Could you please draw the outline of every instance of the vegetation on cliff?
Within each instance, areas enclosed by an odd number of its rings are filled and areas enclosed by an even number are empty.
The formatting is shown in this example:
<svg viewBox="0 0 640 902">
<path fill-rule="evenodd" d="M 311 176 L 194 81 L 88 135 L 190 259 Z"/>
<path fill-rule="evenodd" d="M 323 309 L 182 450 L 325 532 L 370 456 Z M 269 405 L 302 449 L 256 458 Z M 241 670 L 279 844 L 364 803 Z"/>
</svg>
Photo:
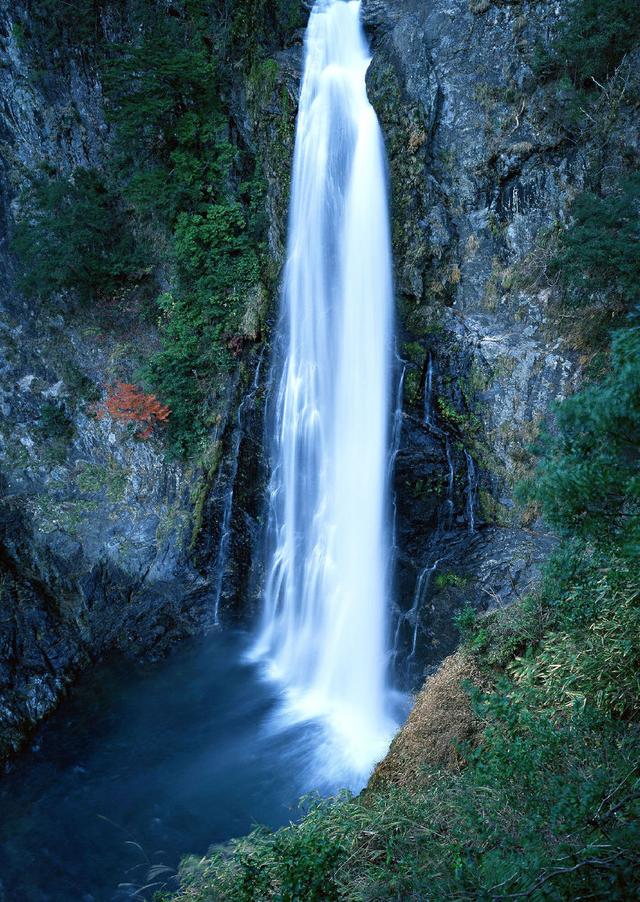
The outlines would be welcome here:
<svg viewBox="0 0 640 902">
<path fill-rule="evenodd" d="M 549 565 L 541 588 L 515 607 L 480 618 L 471 608 L 460 617 L 465 666 L 447 664 L 438 684 L 428 681 L 419 699 L 415 723 L 361 797 L 314 803 L 302 822 L 275 833 L 260 830 L 230 846 L 212 850 L 209 858 L 184 862 L 182 899 L 202 900 L 463 899 L 629 899 L 640 890 L 640 675 L 640 383 L 640 326 L 634 323 L 614 336 L 610 374 L 559 406 L 556 431 L 545 439 L 537 479 L 523 490 L 563 535 L 563 543 Z M 428 712 L 448 710 L 449 756 L 429 739 Z M 469 713 L 465 718 L 459 700 L 462 689 L 469 693 Z"/>
<path fill-rule="evenodd" d="M 593 381 L 557 408 L 555 427 L 538 442 L 539 469 L 521 495 L 561 534 L 562 542 L 538 590 L 510 609 L 479 618 L 471 608 L 459 618 L 463 649 L 438 686 L 438 709 L 458 712 L 446 751 L 432 749 L 424 720 L 418 722 L 410 757 L 380 771 L 363 797 L 311 802 L 302 822 L 275 833 L 262 830 L 182 866 L 182 898 L 191 900 L 470 899 L 628 899 L 640 892 L 640 683 L 640 327 L 638 320 L 640 182 L 633 174 L 603 192 L 598 172 L 572 206 L 570 224 L 558 228 L 548 273 L 557 278 L 566 307 L 598 320 L 587 350 L 597 358 Z M 216 418 L 215 397 L 234 358 L 259 333 L 266 273 L 264 187 L 258 152 L 248 146 L 230 109 L 236 61 L 260 80 L 277 35 L 295 26 L 301 5 L 291 0 L 181 0 L 170 5 L 131 3 L 134 41 L 121 47 L 107 40 L 103 17 L 122 13 L 118 0 L 33 3 L 40 40 L 47 49 L 74 41 L 94 48 L 108 103 L 111 133 L 109 171 L 41 172 L 24 194 L 14 243 L 25 270 L 24 290 L 48 300 L 66 292 L 81 305 L 116 293 L 141 296 L 150 322 L 159 324 L 161 345 L 139 376 L 155 394 L 145 396 L 147 422 L 168 422 L 169 442 L 182 455 L 197 450 Z M 564 99 L 558 107 L 569 130 L 574 111 L 593 108 L 599 85 L 615 75 L 638 38 L 638 17 L 632 0 L 586 0 L 577 4 L 538 64 L 538 79 Z M 63 407 L 53 400 L 44 407 L 39 428 L 62 445 L 74 429 Z M 435 683 L 428 683 L 417 710 L 422 718 L 434 712 Z M 461 416 L 441 403 L 442 418 L 462 428 Z M 128 405 L 139 390 L 127 382 Z"/>
<path fill-rule="evenodd" d="M 275 833 L 263 830 L 183 864 L 181 900 L 367 900 L 630 899 L 640 892 L 640 327 L 637 287 L 640 270 L 639 198 L 637 176 L 630 174 L 603 191 L 595 172 L 589 188 L 574 201 L 569 222 L 560 228 L 546 264 L 566 308 L 592 322 L 584 334 L 592 381 L 556 408 L 554 425 L 537 441 L 537 472 L 520 490 L 521 498 L 557 531 L 561 543 L 547 567 L 541 585 L 513 607 L 480 617 L 472 608 L 459 616 L 462 650 L 424 687 L 408 725 L 362 796 L 311 802 L 303 820 Z M 569 80 L 576 102 L 587 103 L 597 81 L 611 79 L 638 37 L 635 5 L 619 0 L 596 3 L 574 3 L 537 75 L 561 93 Z M 431 733 L 433 716 L 448 741 L 445 751 Z"/>
<path fill-rule="evenodd" d="M 31 18 L 32 34 L 22 36 L 52 51 L 69 43 L 90 57 L 101 73 L 111 131 L 108 166 L 101 172 L 79 168 L 68 174 L 44 169 L 24 191 L 13 245 L 24 267 L 23 290 L 50 301 L 62 291 L 88 305 L 120 293 L 142 301 L 142 309 L 160 330 L 162 346 L 138 375 L 171 410 L 167 431 L 170 446 L 183 456 L 197 451 L 218 415 L 216 398 L 224 388 L 226 374 L 245 342 L 258 338 L 269 276 L 265 250 L 264 182 L 256 152 L 241 135 L 228 97 L 238 91 L 236 65 L 249 74 L 294 27 L 301 8 L 291 0 L 269 3 L 253 0 L 233 4 L 188 0 L 169 6 L 136 2 L 126 12 L 118 2 L 37 5 Z M 103 22 L 125 14 L 130 43 L 113 43 Z"/>
</svg>

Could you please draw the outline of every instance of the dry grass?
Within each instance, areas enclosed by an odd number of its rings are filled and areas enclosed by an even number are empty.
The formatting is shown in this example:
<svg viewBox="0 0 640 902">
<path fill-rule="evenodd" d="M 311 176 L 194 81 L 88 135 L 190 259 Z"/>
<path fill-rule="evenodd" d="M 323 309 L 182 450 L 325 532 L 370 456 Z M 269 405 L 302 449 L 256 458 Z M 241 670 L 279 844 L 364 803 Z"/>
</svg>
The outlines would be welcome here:
<svg viewBox="0 0 640 902">
<path fill-rule="evenodd" d="M 413 789 L 428 780 L 427 774 L 438 768 L 459 769 L 463 762 L 459 750 L 459 744 L 474 741 L 483 726 L 472 710 L 469 694 L 464 687 L 468 682 L 481 688 L 485 682 L 473 660 L 461 652 L 457 652 L 444 661 L 436 674 L 427 680 L 406 723 L 394 740 L 387 756 L 378 766 L 371 778 L 368 788 L 380 789 L 384 784 Z"/>
</svg>

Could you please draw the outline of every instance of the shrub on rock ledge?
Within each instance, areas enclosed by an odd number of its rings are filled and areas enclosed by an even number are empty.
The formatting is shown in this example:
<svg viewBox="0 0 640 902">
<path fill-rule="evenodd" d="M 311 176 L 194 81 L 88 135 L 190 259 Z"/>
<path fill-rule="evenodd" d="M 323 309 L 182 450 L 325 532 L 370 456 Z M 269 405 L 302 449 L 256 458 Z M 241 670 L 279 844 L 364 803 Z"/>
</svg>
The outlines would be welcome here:
<svg viewBox="0 0 640 902">
<path fill-rule="evenodd" d="M 145 393 L 134 385 L 129 383 L 119 382 L 110 388 L 103 408 L 98 408 L 97 415 L 100 420 L 107 412 L 113 419 L 122 423 L 131 423 L 136 425 L 135 437 L 141 440 L 149 439 L 155 428 L 166 424 L 171 414 L 170 408 L 162 404 L 155 395 Z"/>
</svg>

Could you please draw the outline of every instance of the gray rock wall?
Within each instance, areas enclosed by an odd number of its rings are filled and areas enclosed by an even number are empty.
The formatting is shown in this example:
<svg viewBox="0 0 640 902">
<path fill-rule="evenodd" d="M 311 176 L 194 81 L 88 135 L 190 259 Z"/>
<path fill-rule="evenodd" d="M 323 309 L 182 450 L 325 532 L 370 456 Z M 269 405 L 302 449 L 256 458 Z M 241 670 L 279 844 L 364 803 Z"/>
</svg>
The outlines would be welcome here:
<svg viewBox="0 0 640 902">
<path fill-rule="evenodd" d="M 45 305 L 26 300 L 17 289 L 10 237 L 21 188 L 45 165 L 50 172 L 68 176 L 76 167 L 102 169 L 109 164 L 109 133 L 98 66 L 94 65 L 91 48 L 64 46 L 45 54 L 36 32 L 29 35 L 28 5 L 0 0 L 0 589 L 0 759 L 19 747 L 32 727 L 55 706 L 78 671 L 115 649 L 131 656 L 163 654 L 177 639 L 213 628 L 220 616 L 238 616 L 238 599 L 246 594 L 261 493 L 259 466 L 262 432 L 260 408 L 242 402 L 252 384 L 260 351 L 249 348 L 221 388 L 221 412 L 202 460 L 192 466 L 167 457 L 161 434 L 140 441 L 132 427 L 115 422 L 104 411 L 105 389 L 116 381 L 135 382 L 138 367 L 158 346 L 158 337 L 135 292 L 79 309 L 62 297 Z M 127 20 L 108 10 L 100 24 L 110 42 L 128 40 Z M 254 134 L 246 94 L 239 84 L 234 107 L 246 141 Z M 66 424 L 61 432 L 49 420 L 62 410 Z M 225 523 L 230 535 L 223 541 L 226 505 L 231 494 L 234 502 Z"/>
<path fill-rule="evenodd" d="M 397 512 L 399 640 L 407 651 L 416 635 L 427 667 L 452 650 L 458 640 L 450 618 L 467 602 L 481 608 L 511 602 L 534 584 L 553 541 L 532 511 L 518 510 L 513 500 L 513 485 L 532 470 L 531 444 L 543 422 L 549 423 L 551 404 L 576 389 L 582 360 L 558 313 L 555 286 L 531 277 L 543 252 L 545 231 L 566 223 L 572 198 L 587 187 L 606 187 L 638 159 L 638 123 L 633 98 L 637 89 L 637 60 L 626 60 L 626 92 L 600 98 L 597 122 L 586 120 L 570 136 L 562 124 L 566 113 L 556 90 L 538 83 L 532 70 L 533 46 L 544 43 L 567 6 L 543 0 L 393 0 L 364 0 L 364 13 L 375 51 L 369 74 L 370 95 L 384 126 L 390 163 L 401 355 L 406 364 L 402 438 L 397 467 Z M 455 514 L 443 530 L 443 512 L 451 498 Z M 440 561 L 425 592 L 425 582 L 435 561 Z M 432 410 L 431 423 L 425 425 L 425 406 Z"/>
<path fill-rule="evenodd" d="M 512 602 L 534 583 L 554 541 L 532 512 L 516 508 L 512 486 L 532 465 L 528 447 L 553 402 L 575 389 L 582 362 L 556 315 L 554 287 L 520 277 L 535 266 L 544 230 L 566 220 L 571 200 L 597 174 L 602 184 L 610 183 L 638 154 L 638 124 L 626 102 L 603 108 L 600 122 L 571 141 L 558 125 L 552 100 L 531 74 L 531 47 L 544 39 L 564 4 L 542 0 L 364 0 L 364 13 L 374 49 L 368 87 L 385 131 L 389 160 L 398 307 L 399 371 L 404 373 L 396 479 L 397 604 L 392 625 L 396 655 L 407 681 L 414 683 L 458 643 L 452 617 L 468 602 L 479 608 Z M 55 705 L 76 672 L 114 648 L 135 654 L 162 653 L 175 639 L 212 627 L 217 619 L 244 616 L 257 602 L 264 460 L 262 422 L 270 351 L 268 335 L 259 335 L 223 388 L 227 402 L 202 463 L 194 469 L 167 459 L 160 439 L 138 442 L 127 428 L 95 417 L 95 405 L 111 381 L 132 375 L 139 361 L 157 346 L 157 337 L 132 309 L 116 311 L 119 327 L 105 330 L 99 309 L 78 316 L 28 303 L 17 293 L 8 242 L 16 199 L 25 178 L 43 163 L 64 174 L 78 165 L 104 167 L 109 134 L 97 70 L 78 48 L 64 47 L 54 66 L 44 65 L 20 39 L 21 5 L 0 0 L 0 665 L 0 757 L 19 746 L 29 729 Z M 264 72 L 247 73 L 231 87 L 235 129 L 262 162 L 268 185 L 269 239 L 275 289 L 283 254 L 301 44 L 299 34 Z M 53 402 L 68 411 L 74 429 L 63 443 L 46 434 L 44 410 Z M 127 24 L 110 19 L 102 24 L 116 38 Z"/>
</svg>

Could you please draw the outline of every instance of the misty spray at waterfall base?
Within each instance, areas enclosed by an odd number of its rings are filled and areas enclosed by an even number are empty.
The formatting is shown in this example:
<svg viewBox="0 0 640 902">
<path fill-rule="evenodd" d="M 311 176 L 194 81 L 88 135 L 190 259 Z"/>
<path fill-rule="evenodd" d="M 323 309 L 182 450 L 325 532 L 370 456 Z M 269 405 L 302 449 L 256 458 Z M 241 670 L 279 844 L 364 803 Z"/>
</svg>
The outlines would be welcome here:
<svg viewBox="0 0 640 902">
<path fill-rule="evenodd" d="M 273 432 L 272 475 L 269 490 L 268 555 L 263 617 L 252 657 L 266 661 L 267 672 L 286 689 L 282 722 L 318 718 L 327 727 L 328 747 L 319 753 L 323 773 L 355 785 L 385 753 L 393 729 L 386 678 L 389 565 L 390 550 L 388 488 L 390 446 L 393 298 L 384 146 L 378 120 L 367 98 L 365 79 L 370 57 L 360 21 L 360 2 L 317 0 L 308 25 L 293 174 L 287 262 L 285 269 L 270 426 Z"/>
</svg>

